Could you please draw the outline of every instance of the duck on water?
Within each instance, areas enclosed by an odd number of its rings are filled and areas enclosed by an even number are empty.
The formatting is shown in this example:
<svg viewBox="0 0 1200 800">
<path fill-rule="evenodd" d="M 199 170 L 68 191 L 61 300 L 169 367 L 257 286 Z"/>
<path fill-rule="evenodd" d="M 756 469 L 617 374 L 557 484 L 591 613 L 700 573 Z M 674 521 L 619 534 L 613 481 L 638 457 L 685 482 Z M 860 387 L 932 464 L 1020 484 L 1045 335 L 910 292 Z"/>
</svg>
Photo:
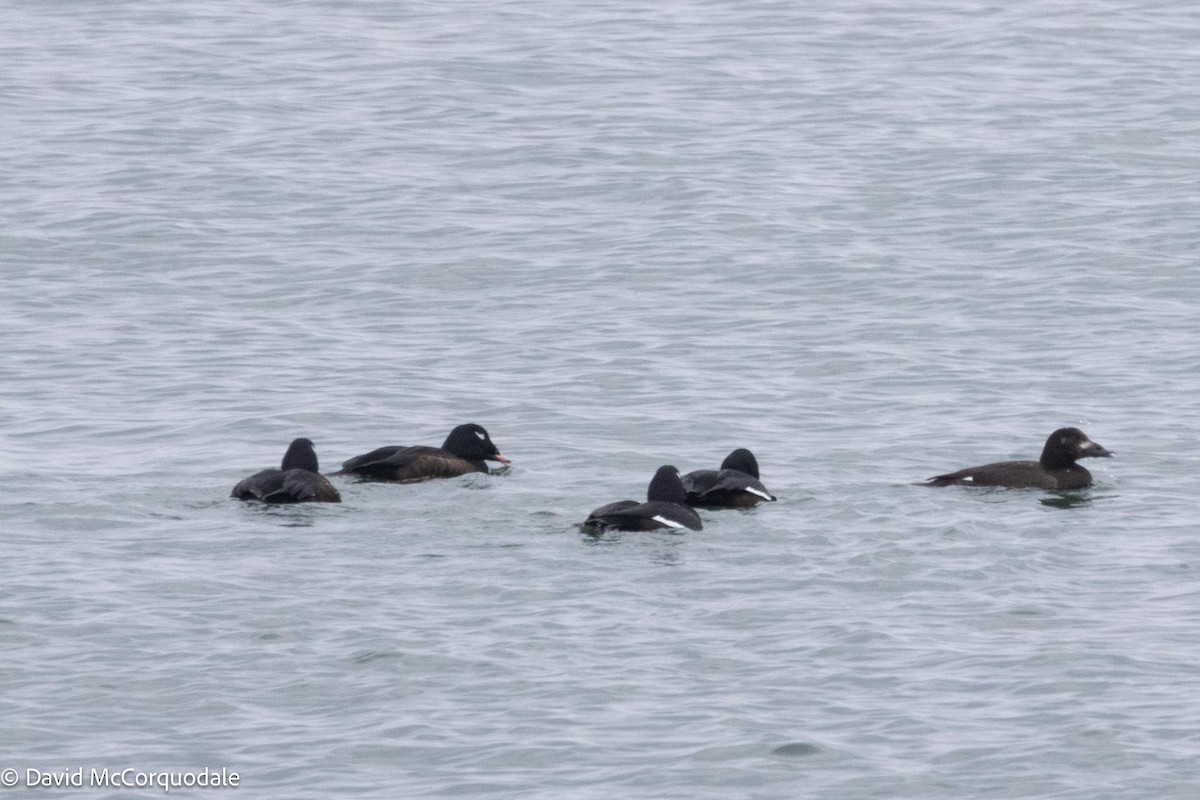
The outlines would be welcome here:
<svg viewBox="0 0 1200 800">
<path fill-rule="evenodd" d="M 1092 485 L 1092 476 L 1088 470 L 1076 463 L 1077 459 L 1092 457 L 1112 457 L 1114 453 L 1090 439 L 1081 429 L 1068 427 L 1054 431 L 1047 440 L 1039 460 L 997 462 L 936 476 L 919 485 L 939 487 L 952 485 L 1017 488 L 1036 488 L 1052 490 L 1071 490 L 1084 488 Z"/>
<path fill-rule="evenodd" d="M 604 505 L 592 511 L 583 524 L 583 529 L 602 530 L 611 529 L 631 531 L 644 531 L 686 528 L 697 531 L 702 529 L 702 522 L 697 512 L 686 504 L 684 487 L 676 467 L 665 464 L 657 470 L 648 487 L 647 501 L 642 503 L 632 500 L 623 500 Z"/>
<path fill-rule="evenodd" d="M 351 474 L 372 480 L 410 483 L 439 478 L 451 478 L 475 472 L 488 472 L 487 460 L 509 465 L 510 460 L 501 454 L 485 429 L 477 424 L 465 424 L 454 427 L 440 447 L 424 446 L 384 446 L 345 461 L 337 474 Z"/>
<path fill-rule="evenodd" d="M 266 469 L 242 480 L 232 490 L 231 497 L 243 500 L 254 500 L 273 504 L 311 502 L 341 503 L 340 493 L 325 477 L 319 474 L 319 466 L 312 441 L 306 438 L 298 438 L 291 443 L 283 457 L 280 469 Z"/>
<path fill-rule="evenodd" d="M 747 509 L 752 508 L 762 502 L 768 502 L 777 500 L 760 481 L 758 464 L 752 452 L 744 448 L 739 448 L 730 453 L 721 464 L 719 470 L 696 470 L 681 476 L 685 491 L 687 504 L 693 507 Z"/>
</svg>

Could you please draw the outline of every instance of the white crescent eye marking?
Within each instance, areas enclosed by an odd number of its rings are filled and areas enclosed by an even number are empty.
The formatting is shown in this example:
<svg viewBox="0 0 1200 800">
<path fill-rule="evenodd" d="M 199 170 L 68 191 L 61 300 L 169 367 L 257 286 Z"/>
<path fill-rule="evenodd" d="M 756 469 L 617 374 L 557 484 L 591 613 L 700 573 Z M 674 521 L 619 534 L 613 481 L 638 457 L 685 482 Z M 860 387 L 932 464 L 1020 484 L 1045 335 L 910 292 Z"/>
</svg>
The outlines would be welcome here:
<svg viewBox="0 0 1200 800">
<path fill-rule="evenodd" d="M 475 434 L 481 441 L 485 441 L 487 439 L 487 435 L 485 433 L 476 431 Z"/>
</svg>

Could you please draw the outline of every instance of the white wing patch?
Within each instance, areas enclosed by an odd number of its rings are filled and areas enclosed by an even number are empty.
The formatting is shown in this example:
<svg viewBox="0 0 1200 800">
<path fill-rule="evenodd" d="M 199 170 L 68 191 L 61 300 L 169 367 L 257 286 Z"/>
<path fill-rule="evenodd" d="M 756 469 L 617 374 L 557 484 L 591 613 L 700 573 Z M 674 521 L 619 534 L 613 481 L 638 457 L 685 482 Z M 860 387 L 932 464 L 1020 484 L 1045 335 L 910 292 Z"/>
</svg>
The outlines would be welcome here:
<svg viewBox="0 0 1200 800">
<path fill-rule="evenodd" d="M 654 515 L 652 519 L 662 524 L 672 528 L 681 528 L 685 527 L 683 524 L 660 515 Z"/>
<path fill-rule="evenodd" d="M 754 495 L 761 497 L 766 500 L 773 500 L 774 498 L 768 493 L 752 487 L 748 487 L 743 490 Z"/>
<path fill-rule="evenodd" d="M 969 476 L 964 476 L 961 480 L 964 482 L 973 482 L 974 480 L 974 476 L 968 475 Z"/>
</svg>

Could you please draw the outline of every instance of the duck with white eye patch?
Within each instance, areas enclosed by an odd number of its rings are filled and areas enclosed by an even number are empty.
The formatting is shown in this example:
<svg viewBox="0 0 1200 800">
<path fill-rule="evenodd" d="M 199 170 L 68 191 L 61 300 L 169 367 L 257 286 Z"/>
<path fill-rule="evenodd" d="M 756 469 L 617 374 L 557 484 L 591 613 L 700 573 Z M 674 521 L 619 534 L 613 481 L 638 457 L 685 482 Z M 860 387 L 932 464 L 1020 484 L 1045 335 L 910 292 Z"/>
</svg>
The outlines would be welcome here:
<svg viewBox="0 0 1200 800">
<path fill-rule="evenodd" d="M 340 493 L 325 477 L 319 474 L 319 466 L 312 441 L 306 438 L 298 438 L 291 443 L 282 460 L 281 468 L 263 470 L 239 482 L 232 490 L 231 497 L 243 500 L 253 500 L 273 504 L 309 502 L 341 502 Z"/>
<path fill-rule="evenodd" d="M 1016 488 L 1037 488 L 1051 490 L 1076 490 L 1092 485 L 1092 477 L 1089 471 L 1075 462 L 1079 459 L 1090 457 L 1111 457 L 1115 454 L 1092 440 L 1079 428 L 1069 427 L 1054 431 L 1048 438 L 1038 461 L 1013 461 L 993 463 L 936 476 L 918 485 L 940 487 L 953 485 Z"/>
<path fill-rule="evenodd" d="M 372 480 L 410 483 L 439 478 L 451 478 L 475 472 L 488 473 L 487 460 L 509 465 L 510 460 L 501 454 L 485 429 L 477 424 L 464 424 L 454 428 L 440 447 L 422 446 L 385 446 L 347 460 L 338 474 L 351 474 Z"/>
<path fill-rule="evenodd" d="M 686 505 L 684 488 L 677 469 L 670 465 L 664 465 L 657 470 L 648 487 L 646 502 L 642 503 L 632 500 L 625 500 L 607 504 L 592 511 L 583 524 L 584 529 L 602 530 L 611 529 L 631 531 L 649 531 L 663 529 L 682 529 L 701 530 L 703 526 L 700 517 L 693 509 Z"/>
<path fill-rule="evenodd" d="M 730 453 L 721 464 L 719 470 L 697 470 L 684 474 L 681 479 L 685 489 L 687 505 L 712 509 L 728 508 L 735 509 L 750 509 L 762 502 L 769 502 L 777 500 L 759 480 L 759 469 L 757 461 L 752 452 L 744 448 L 739 448 Z"/>
</svg>

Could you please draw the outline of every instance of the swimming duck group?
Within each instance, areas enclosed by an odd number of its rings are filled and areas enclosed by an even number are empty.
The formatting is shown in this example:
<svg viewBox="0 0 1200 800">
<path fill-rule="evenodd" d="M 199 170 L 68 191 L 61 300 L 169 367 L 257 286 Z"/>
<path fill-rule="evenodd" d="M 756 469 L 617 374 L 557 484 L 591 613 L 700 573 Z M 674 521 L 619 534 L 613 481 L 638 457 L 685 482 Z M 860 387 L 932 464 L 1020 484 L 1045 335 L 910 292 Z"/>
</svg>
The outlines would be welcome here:
<svg viewBox="0 0 1200 800">
<path fill-rule="evenodd" d="M 748 509 L 776 499 L 760 481 L 758 462 L 749 449 L 739 448 L 730 453 L 716 470 L 698 470 L 682 474 L 673 465 L 660 466 L 648 485 L 646 502 L 623 500 L 602 505 L 590 513 L 582 525 L 586 528 L 641 531 L 675 529 L 702 530 L 702 522 L 695 509 Z M 496 447 L 486 430 L 475 423 L 455 427 L 440 446 L 384 446 L 346 460 L 334 475 L 353 475 L 365 480 L 410 483 L 488 471 L 487 462 L 512 463 Z M 1092 485 L 1092 476 L 1076 461 L 1085 457 L 1112 457 L 1114 453 L 1098 444 L 1077 428 L 1067 427 L 1051 433 L 1038 460 L 995 462 L 939 475 L 916 485 L 936 487 L 957 486 L 1076 490 Z M 290 443 L 279 469 L 265 469 L 237 483 L 230 494 L 234 498 L 274 504 L 309 502 L 341 502 L 340 493 L 320 471 L 312 440 L 299 438 Z"/>
</svg>

